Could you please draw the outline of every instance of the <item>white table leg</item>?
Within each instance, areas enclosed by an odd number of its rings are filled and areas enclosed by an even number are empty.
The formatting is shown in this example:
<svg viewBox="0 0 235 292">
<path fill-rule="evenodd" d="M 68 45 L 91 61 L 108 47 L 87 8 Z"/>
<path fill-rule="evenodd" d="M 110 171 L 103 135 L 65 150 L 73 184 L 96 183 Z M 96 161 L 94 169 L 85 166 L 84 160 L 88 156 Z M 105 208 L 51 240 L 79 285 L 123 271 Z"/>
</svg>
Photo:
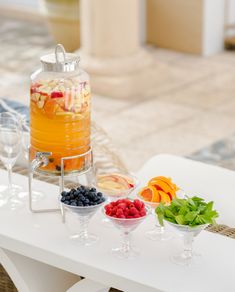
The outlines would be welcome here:
<svg viewBox="0 0 235 292">
<path fill-rule="evenodd" d="M 83 279 L 70 288 L 67 292 L 108 292 L 110 288 L 106 286 L 105 286 L 100 283 L 87 279 Z"/>
<path fill-rule="evenodd" d="M 0 261 L 3 266 L 6 270 L 9 275 L 16 286 L 19 292 L 65 292 L 70 287 L 79 281 L 80 277 L 76 275 L 70 273 L 37 261 L 31 259 L 13 252 L 0 248 Z"/>
</svg>

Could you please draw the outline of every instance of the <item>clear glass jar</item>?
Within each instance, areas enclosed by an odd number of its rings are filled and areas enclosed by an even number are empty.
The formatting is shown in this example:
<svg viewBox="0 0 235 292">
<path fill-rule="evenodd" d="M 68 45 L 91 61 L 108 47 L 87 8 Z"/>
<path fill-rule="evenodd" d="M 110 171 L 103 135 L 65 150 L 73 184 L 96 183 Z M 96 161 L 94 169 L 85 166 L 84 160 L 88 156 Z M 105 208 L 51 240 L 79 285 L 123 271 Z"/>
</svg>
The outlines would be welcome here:
<svg viewBox="0 0 235 292">
<path fill-rule="evenodd" d="M 46 55 L 41 58 L 42 65 L 41 69 L 32 74 L 31 78 L 30 99 L 30 158 L 31 162 L 35 158 L 36 152 L 51 152 L 52 154 L 49 158 L 49 165 L 40 169 L 40 170 L 47 173 L 59 175 L 61 172 L 61 158 L 74 156 L 86 153 L 90 148 L 90 115 L 91 111 L 90 104 L 90 84 L 88 74 L 78 67 L 79 61 L 79 57 L 74 54 L 66 54 L 62 46 L 58 45 L 62 52 L 62 61 L 60 57 L 60 53 L 56 50 L 55 54 Z M 79 157 L 72 159 L 66 159 L 64 165 L 65 172 L 81 171 L 84 167 L 85 157 Z"/>
</svg>

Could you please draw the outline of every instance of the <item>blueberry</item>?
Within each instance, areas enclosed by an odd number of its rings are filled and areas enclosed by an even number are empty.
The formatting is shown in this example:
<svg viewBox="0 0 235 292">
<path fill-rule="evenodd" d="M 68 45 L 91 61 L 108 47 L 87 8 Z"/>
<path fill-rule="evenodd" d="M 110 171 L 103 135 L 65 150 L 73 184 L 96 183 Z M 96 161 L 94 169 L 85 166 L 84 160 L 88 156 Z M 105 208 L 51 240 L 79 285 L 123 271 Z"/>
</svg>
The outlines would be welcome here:
<svg viewBox="0 0 235 292">
<path fill-rule="evenodd" d="M 96 188 L 92 187 L 90 190 L 91 192 L 95 192 L 96 194 Z"/>
<path fill-rule="evenodd" d="M 56 169 L 57 171 L 61 171 L 61 166 L 57 165 L 56 164 Z"/>
<path fill-rule="evenodd" d="M 67 201 L 66 200 L 66 199 L 67 198 L 63 197 L 61 198 L 61 202 Z"/>
<path fill-rule="evenodd" d="M 102 197 L 104 195 L 100 192 L 98 192 L 97 195 L 98 197 Z"/>
<path fill-rule="evenodd" d="M 73 206 L 77 206 L 77 203 L 74 201 L 72 201 L 70 205 Z"/>
<path fill-rule="evenodd" d="M 65 204 L 69 205 L 71 203 L 69 201 L 65 200 L 64 203 Z"/>
<path fill-rule="evenodd" d="M 67 195 L 67 193 L 68 192 L 64 191 L 61 193 L 61 197 L 62 195 L 63 197 Z"/>
<path fill-rule="evenodd" d="M 84 203 L 89 204 L 90 202 L 90 200 L 89 199 L 85 199 Z"/>
<path fill-rule="evenodd" d="M 54 158 L 52 157 L 50 157 L 49 160 L 50 163 L 53 163 L 54 162 Z"/>
<path fill-rule="evenodd" d="M 101 197 L 102 202 L 105 202 L 105 198 L 103 197 Z"/>
<path fill-rule="evenodd" d="M 83 196 L 81 196 L 80 199 L 80 201 L 84 202 L 86 198 Z"/>
<path fill-rule="evenodd" d="M 80 200 L 78 203 L 77 201 L 77 206 L 83 206 L 83 204 Z"/>
<path fill-rule="evenodd" d="M 73 193 L 70 195 L 70 199 L 73 200 L 75 199 L 75 197 Z"/>
<path fill-rule="evenodd" d="M 85 203 L 84 206 L 89 206 L 89 204 Z"/>
</svg>

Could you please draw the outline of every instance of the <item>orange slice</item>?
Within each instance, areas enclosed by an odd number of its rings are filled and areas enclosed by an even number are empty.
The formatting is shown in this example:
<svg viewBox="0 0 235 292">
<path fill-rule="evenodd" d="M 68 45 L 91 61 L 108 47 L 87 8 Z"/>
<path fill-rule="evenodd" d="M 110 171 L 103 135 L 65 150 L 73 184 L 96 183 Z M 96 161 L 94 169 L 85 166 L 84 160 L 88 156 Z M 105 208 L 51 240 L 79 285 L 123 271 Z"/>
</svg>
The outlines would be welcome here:
<svg viewBox="0 0 235 292">
<path fill-rule="evenodd" d="M 171 199 L 169 195 L 161 191 L 159 191 L 159 192 L 161 199 L 161 203 L 164 204 L 170 204 L 171 203 Z"/>
<path fill-rule="evenodd" d="M 156 203 L 160 202 L 160 196 L 157 190 L 154 186 L 146 186 L 148 187 L 144 187 L 139 193 L 139 194 L 143 200 L 150 202 L 154 202 Z"/>
<path fill-rule="evenodd" d="M 59 105 L 52 100 L 48 100 L 48 102 L 47 100 L 44 106 L 44 110 L 48 117 L 53 117 L 59 106 Z"/>
<path fill-rule="evenodd" d="M 158 190 L 163 191 L 165 193 L 170 193 L 172 196 L 172 198 L 175 194 L 175 190 L 168 185 L 168 184 L 163 181 L 159 179 L 155 180 L 151 180 L 149 183 L 149 185 L 153 186 Z"/>
<path fill-rule="evenodd" d="M 171 178 L 169 178 L 162 176 L 161 176 L 157 177 L 157 178 L 165 182 L 166 183 L 176 191 L 180 190 L 179 189 L 176 184 L 173 183 Z"/>
</svg>

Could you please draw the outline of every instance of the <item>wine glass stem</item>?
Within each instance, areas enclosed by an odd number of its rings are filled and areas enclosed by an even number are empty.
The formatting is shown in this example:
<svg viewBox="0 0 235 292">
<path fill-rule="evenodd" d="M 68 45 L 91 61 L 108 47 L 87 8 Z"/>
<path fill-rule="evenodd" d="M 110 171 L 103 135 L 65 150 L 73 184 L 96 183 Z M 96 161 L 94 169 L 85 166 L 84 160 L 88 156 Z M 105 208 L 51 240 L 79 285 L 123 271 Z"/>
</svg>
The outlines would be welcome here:
<svg viewBox="0 0 235 292">
<path fill-rule="evenodd" d="M 165 229 L 164 230 L 164 226 L 160 225 L 159 220 L 158 222 L 158 218 L 155 213 L 155 211 L 153 214 L 155 218 L 155 228 L 157 229 L 159 233 L 163 234 Z"/>
<path fill-rule="evenodd" d="M 131 248 L 130 239 L 131 241 L 131 236 L 129 232 L 124 232 L 123 234 L 123 238 L 122 249 L 124 253 L 128 254 Z"/>
<path fill-rule="evenodd" d="M 192 246 L 193 242 L 193 234 L 191 233 L 185 233 L 184 236 L 184 254 L 185 258 L 189 258 L 188 259 L 192 258 L 193 254 L 193 250 Z"/>
<path fill-rule="evenodd" d="M 83 238 L 88 238 L 88 224 L 89 220 L 87 216 L 82 216 L 80 219 L 81 228 L 80 235 Z"/>
<path fill-rule="evenodd" d="M 12 188 L 12 167 L 8 166 L 7 168 L 8 174 L 8 188 L 11 192 Z"/>
</svg>

